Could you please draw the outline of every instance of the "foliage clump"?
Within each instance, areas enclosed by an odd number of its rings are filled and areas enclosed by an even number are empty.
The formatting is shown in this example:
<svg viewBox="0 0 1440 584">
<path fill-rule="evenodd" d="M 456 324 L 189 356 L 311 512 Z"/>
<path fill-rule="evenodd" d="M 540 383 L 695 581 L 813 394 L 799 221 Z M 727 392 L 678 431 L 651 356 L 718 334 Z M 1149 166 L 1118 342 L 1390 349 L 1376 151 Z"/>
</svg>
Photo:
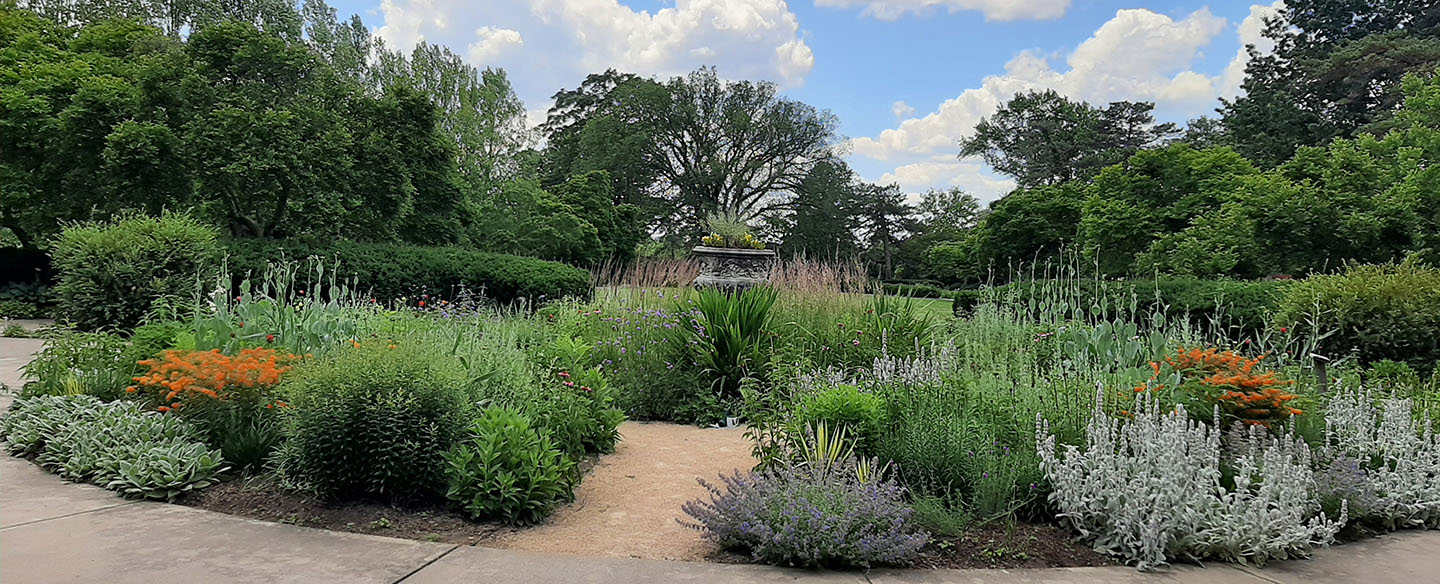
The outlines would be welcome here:
<svg viewBox="0 0 1440 584">
<path fill-rule="evenodd" d="M 545 430 L 533 427 L 529 419 L 516 410 L 500 407 L 489 407 L 469 426 L 467 436 L 445 454 L 448 487 L 446 497 L 473 519 L 497 518 L 513 524 L 531 524 L 539 522 L 559 503 L 573 499 L 573 488 L 578 479 L 574 461 L 553 445 Z"/>
</svg>

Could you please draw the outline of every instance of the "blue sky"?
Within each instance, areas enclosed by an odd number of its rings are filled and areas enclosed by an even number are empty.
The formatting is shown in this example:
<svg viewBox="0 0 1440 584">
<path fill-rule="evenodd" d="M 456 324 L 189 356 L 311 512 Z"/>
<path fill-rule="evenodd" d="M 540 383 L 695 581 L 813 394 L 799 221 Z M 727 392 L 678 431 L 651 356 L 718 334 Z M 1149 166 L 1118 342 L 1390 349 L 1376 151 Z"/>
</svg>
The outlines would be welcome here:
<svg viewBox="0 0 1440 584">
<path fill-rule="evenodd" d="M 849 143 L 851 165 L 867 180 L 898 183 L 909 192 L 958 186 L 991 201 L 1012 186 L 977 160 L 956 160 L 956 142 L 1014 92 L 1046 88 L 1095 103 L 1127 98 L 1154 101 L 1162 119 L 1180 121 L 1213 111 L 1221 96 L 1235 96 L 1244 63 L 1243 43 L 1258 42 L 1262 18 L 1273 11 L 1272 4 L 1240 0 L 1146 2 L 1111 0 L 331 0 L 341 15 L 356 14 L 391 46 L 406 47 L 421 39 L 448 46 L 478 66 L 503 67 L 535 120 L 541 119 L 554 91 L 576 86 L 586 73 L 612 67 L 645 75 L 669 76 L 714 64 L 723 77 L 775 81 L 788 96 L 834 112 Z"/>
</svg>

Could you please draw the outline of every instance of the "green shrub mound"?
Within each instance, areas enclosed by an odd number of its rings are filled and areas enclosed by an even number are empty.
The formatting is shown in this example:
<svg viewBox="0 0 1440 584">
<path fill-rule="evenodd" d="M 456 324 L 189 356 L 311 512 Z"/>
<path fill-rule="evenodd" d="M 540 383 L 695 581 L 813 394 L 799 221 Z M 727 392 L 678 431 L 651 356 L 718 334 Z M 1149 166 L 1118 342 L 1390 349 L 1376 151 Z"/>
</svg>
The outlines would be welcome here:
<svg viewBox="0 0 1440 584">
<path fill-rule="evenodd" d="M 289 418 L 288 438 L 278 453 L 280 473 L 286 480 L 326 498 L 342 500 L 371 499 L 406 501 L 432 499 L 444 492 L 445 453 L 463 433 L 470 403 L 466 390 L 467 378 L 453 359 L 435 352 L 375 342 L 318 357 L 295 368 L 277 389 L 288 398 L 293 411 Z"/>
<path fill-rule="evenodd" d="M 195 429 L 177 417 L 142 410 L 134 403 L 104 402 L 91 396 L 38 396 L 17 399 L 8 414 L 0 420 L 0 434 L 6 441 L 6 449 L 15 456 L 34 456 L 36 463 L 68 480 L 93 483 L 128 497 L 173 500 L 183 494 L 215 483 L 219 474 L 226 470 L 220 452 L 206 447 Z"/>
<path fill-rule="evenodd" d="M 969 315 L 979 304 L 995 299 L 1004 299 L 1032 308 L 1046 303 L 1050 309 L 1062 308 L 1058 303 L 1068 303 L 1068 308 L 1103 312 L 1112 316 L 1133 311 L 1143 314 L 1163 313 L 1170 320 L 1184 320 L 1207 325 L 1212 323 L 1252 331 L 1264 329 L 1285 292 L 1295 283 L 1287 280 L 1253 281 L 1223 280 L 1206 280 L 1190 278 L 1161 278 L 1111 281 L 1099 280 L 1041 280 L 1017 282 L 988 289 L 954 291 L 954 311 L 957 316 Z"/>
<path fill-rule="evenodd" d="M 1339 274 L 1315 276 L 1297 285 L 1283 298 L 1276 316 L 1276 325 L 1291 328 L 1298 333 L 1330 333 L 1321 342 L 1321 350 L 1331 358 L 1354 354 L 1363 364 L 1386 360 L 1406 363 L 1422 371 L 1432 369 L 1440 358 L 1440 269 L 1412 262 L 1398 265 L 1354 265 Z"/>
<path fill-rule="evenodd" d="M 512 524 L 532 524 L 544 519 L 557 503 L 573 499 L 573 487 L 578 480 L 574 461 L 552 444 L 548 433 L 532 426 L 529 419 L 516 410 L 503 407 L 490 407 L 470 426 L 468 437 L 446 453 L 448 488 L 446 497 L 473 519 L 498 518 Z"/>
<path fill-rule="evenodd" d="M 885 400 L 880 396 L 863 392 L 854 385 L 843 385 L 804 395 L 797 400 L 793 421 L 796 435 L 822 424 L 832 428 L 842 428 L 853 440 L 857 451 L 868 455 L 874 453 L 874 449 L 885 430 L 887 407 Z"/>
<path fill-rule="evenodd" d="M 166 213 L 160 217 L 126 216 L 111 221 L 76 224 L 65 229 L 53 242 L 53 265 L 59 279 L 55 287 L 57 316 L 83 330 L 132 329 L 150 313 L 155 301 L 163 298 L 185 302 L 195 297 L 202 273 L 213 268 L 220 249 L 215 230 L 186 216 Z"/>
<path fill-rule="evenodd" d="M 361 290 L 367 290 L 374 299 L 389 300 L 405 297 L 415 298 L 423 294 L 446 297 L 465 289 L 502 303 L 525 299 L 538 302 L 566 297 L 588 297 L 592 291 L 589 272 L 562 263 L 509 255 L 480 252 L 457 247 L 428 247 L 378 243 L 338 242 L 326 245 L 309 245 L 294 241 L 235 240 L 228 243 L 229 265 L 232 274 L 242 277 L 246 274 L 264 274 L 268 263 L 314 256 L 338 261 L 340 276 L 357 280 Z M 300 274 L 296 286 L 310 288 L 314 282 L 304 281 L 310 275 Z"/>
</svg>

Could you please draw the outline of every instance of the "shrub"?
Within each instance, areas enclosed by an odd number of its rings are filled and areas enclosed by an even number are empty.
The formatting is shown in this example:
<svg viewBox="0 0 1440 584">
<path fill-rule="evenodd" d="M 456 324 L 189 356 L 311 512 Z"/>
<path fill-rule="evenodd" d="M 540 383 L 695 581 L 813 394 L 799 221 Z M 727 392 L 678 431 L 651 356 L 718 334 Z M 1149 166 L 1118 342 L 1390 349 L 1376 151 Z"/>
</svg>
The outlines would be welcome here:
<svg viewBox="0 0 1440 584">
<path fill-rule="evenodd" d="M 391 300 L 425 294 L 446 297 L 465 289 L 482 291 L 485 296 L 505 304 L 524 299 L 534 301 L 554 300 L 569 296 L 588 297 L 591 292 L 590 276 L 586 271 L 556 262 L 509 255 L 480 252 L 457 247 L 430 247 L 345 241 L 313 246 L 294 241 L 237 241 L 228 243 L 229 266 L 237 278 L 265 273 L 269 263 L 314 256 L 337 261 L 340 277 L 364 283 L 371 297 L 381 300 Z M 294 284 L 297 288 L 314 288 L 313 275 L 302 271 Z"/>
<path fill-rule="evenodd" d="M 470 402 L 463 370 L 453 358 L 437 352 L 378 342 L 364 343 L 301 363 L 277 388 L 289 403 L 288 439 L 278 454 L 279 470 L 285 479 L 327 498 L 346 500 L 373 498 L 404 501 L 431 498 L 444 493 L 444 454 L 463 432 Z"/>
<path fill-rule="evenodd" d="M 1104 412 L 1103 391 L 1096 400 L 1083 449 L 1069 444 L 1057 455 L 1057 439 L 1037 414 L 1036 437 L 1041 464 L 1053 488 L 1050 498 L 1062 517 L 1101 552 L 1117 555 L 1147 570 L 1175 559 L 1199 560 L 1209 557 L 1262 565 L 1271 559 L 1308 555 L 1314 546 L 1327 544 L 1346 522 L 1343 516 L 1332 522 L 1320 512 L 1309 447 L 1291 434 L 1272 440 L 1251 426 L 1248 442 L 1257 445 L 1226 461 L 1233 473 L 1233 489 L 1223 487 L 1220 431 L 1191 420 L 1183 405 L 1165 413 L 1159 401 L 1142 394 L 1132 419 L 1112 418 Z"/>
<path fill-rule="evenodd" d="M 813 427 L 821 422 L 831 427 L 842 427 L 854 441 L 856 450 L 865 454 L 873 454 L 874 449 L 884 431 L 887 412 L 885 400 L 878 396 L 863 392 L 855 385 L 845 384 L 801 396 L 796 404 L 793 421 L 797 428 Z M 798 430 L 791 431 L 798 436 Z"/>
<path fill-rule="evenodd" d="M 189 301 L 195 296 L 200 275 L 212 267 L 219 250 L 215 230 L 183 215 L 167 214 L 158 217 L 129 216 L 106 222 L 77 224 L 67 227 L 53 242 L 53 263 L 59 279 L 55 287 L 58 317 L 84 330 L 133 328 L 149 313 L 154 302 L 161 299 Z"/>
<path fill-rule="evenodd" d="M 215 483 L 217 475 L 225 470 L 220 452 L 207 449 L 195 429 L 179 419 L 141 410 L 136 404 L 103 402 L 91 396 L 40 396 L 18 399 L 7 416 L 0 418 L 0 433 L 7 441 L 6 447 L 14 455 L 35 455 L 37 463 L 69 480 L 90 482 L 130 497 L 172 500 L 183 494 Z"/>
<path fill-rule="evenodd" d="M 46 284 L 18 282 L 0 286 L 0 318 L 25 319 L 36 319 L 49 317 L 53 311 L 53 293 Z"/>
<path fill-rule="evenodd" d="M 125 339 L 109 333 L 69 333 L 49 339 L 43 348 L 23 369 L 26 376 L 33 379 L 23 387 L 22 396 L 50 395 L 91 395 L 106 400 L 118 399 L 129 382 L 136 365 L 127 359 L 128 346 Z"/>
<path fill-rule="evenodd" d="M 1321 347 L 1333 357 L 1353 352 L 1363 364 L 1386 359 L 1410 364 L 1417 369 L 1428 370 L 1440 357 L 1440 336 L 1434 333 L 1440 329 L 1440 268 L 1427 267 L 1411 260 L 1399 265 L 1351 265 L 1341 274 L 1314 276 L 1296 286 L 1285 296 L 1275 319 L 1278 325 L 1294 328 L 1297 332 L 1330 335 L 1321 340 Z"/>
<path fill-rule="evenodd" d="M 274 387 L 298 357 L 262 348 L 244 350 L 233 356 L 221 354 L 219 350 L 205 351 L 166 350 L 157 358 L 143 360 L 138 363 L 147 368 L 125 391 L 146 396 L 159 411 L 184 416 L 203 430 L 209 443 L 220 447 L 227 461 L 237 469 L 257 470 L 280 442 L 281 434 L 272 409 L 289 405 L 275 398 Z"/>
<path fill-rule="evenodd" d="M 530 420 L 514 409 L 490 406 L 470 427 L 468 436 L 446 453 L 448 490 L 445 496 L 473 519 L 498 518 L 513 524 L 531 524 L 542 520 L 558 502 L 573 499 L 573 486 L 577 480 L 574 462 L 552 445 L 548 434 L 532 427 Z"/>
<path fill-rule="evenodd" d="M 929 538 L 910 523 L 911 510 L 904 502 L 904 489 L 874 472 L 861 479 L 854 461 L 843 459 L 831 464 L 786 465 L 761 473 L 722 475 L 719 486 L 700 479 L 700 483 L 711 492 L 709 499 L 687 502 L 682 508 L 694 521 L 686 526 L 699 530 L 704 538 L 728 548 L 748 550 L 756 560 L 774 564 L 811 567 L 840 567 L 902 564 L 910 561 Z"/>
</svg>

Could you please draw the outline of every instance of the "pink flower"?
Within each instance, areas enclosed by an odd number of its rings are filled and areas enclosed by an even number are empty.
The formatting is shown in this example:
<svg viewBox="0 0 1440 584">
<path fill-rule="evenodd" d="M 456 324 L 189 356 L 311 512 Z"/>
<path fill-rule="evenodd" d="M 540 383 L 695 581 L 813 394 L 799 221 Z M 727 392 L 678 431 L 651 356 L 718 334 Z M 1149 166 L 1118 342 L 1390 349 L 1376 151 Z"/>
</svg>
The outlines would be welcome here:
<svg viewBox="0 0 1440 584">
<path fill-rule="evenodd" d="M 567 387 L 574 387 L 574 385 L 575 385 L 573 381 L 565 381 L 564 384 Z"/>
<path fill-rule="evenodd" d="M 570 378 L 570 374 L 567 372 L 563 371 L 559 373 L 559 377 L 567 379 Z"/>
</svg>

